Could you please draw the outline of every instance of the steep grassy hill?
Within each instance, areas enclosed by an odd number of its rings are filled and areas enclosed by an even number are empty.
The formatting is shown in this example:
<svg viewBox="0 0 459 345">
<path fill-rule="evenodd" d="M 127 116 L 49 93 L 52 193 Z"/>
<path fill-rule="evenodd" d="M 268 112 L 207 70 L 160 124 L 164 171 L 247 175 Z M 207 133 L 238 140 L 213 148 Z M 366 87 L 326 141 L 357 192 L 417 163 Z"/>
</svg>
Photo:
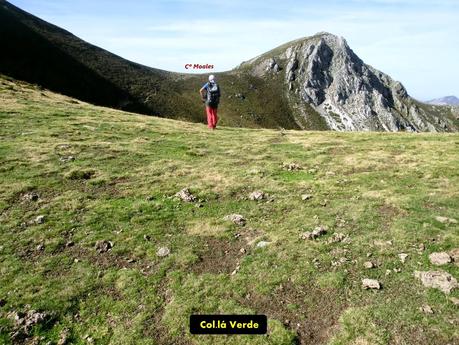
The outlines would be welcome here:
<svg viewBox="0 0 459 345">
<path fill-rule="evenodd" d="M 0 40 L 2 47 L 0 58 L 0 72 L 18 79 L 39 84 L 49 89 L 92 103 L 140 113 L 196 122 L 205 122 L 204 109 L 198 91 L 207 80 L 208 75 L 182 74 L 165 71 L 145 66 L 129 61 L 84 41 L 65 30 L 44 21 L 18 8 L 4 0 L 0 0 Z M 244 127 L 299 128 L 292 115 L 287 100 L 283 94 L 282 86 L 242 72 L 218 74 L 222 88 L 223 97 L 220 112 L 223 123 Z"/>
<path fill-rule="evenodd" d="M 429 260 L 429 253 L 446 251 L 458 261 L 459 235 L 456 218 L 459 207 L 459 134 L 405 134 L 284 131 L 222 127 L 210 132 L 204 125 L 138 115 L 97 107 L 1 76 L 0 91 L 0 343 L 5 344 L 417 344 L 459 344 L 457 303 L 459 288 L 449 294 L 423 286 L 414 271 L 442 271 L 459 278 L 457 261 L 435 267 Z M 270 319 L 268 336 L 190 336 L 187 326 L 191 313 L 263 313 Z M 198 200 L 186 203 L 173 195 L 187 187 Z M 362 289 L 363 278 L 375 278 L 382 284 L 380 290 Z M 316 239 L 305 239 L 305 232 L 320 226 L 327 232 Z M 247 223 L 241 227 L 223 218 L 234 213 L 244 216 Z M 267 195 L 260 201 L 249 200 L 249 194 L 259 189 Z"/>
</svg>

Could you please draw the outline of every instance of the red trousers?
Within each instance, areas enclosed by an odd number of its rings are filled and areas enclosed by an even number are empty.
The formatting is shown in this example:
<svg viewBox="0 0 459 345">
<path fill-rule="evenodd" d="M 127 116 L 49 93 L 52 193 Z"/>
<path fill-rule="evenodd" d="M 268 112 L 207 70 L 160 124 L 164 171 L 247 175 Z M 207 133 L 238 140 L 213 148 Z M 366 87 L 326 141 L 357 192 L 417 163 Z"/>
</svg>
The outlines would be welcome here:
<svg viewBox="0 0 459 345">
<path fill-rule="evenodd" d="M 218 120 L 217 112 L 217 108 L 213 108 L 208 106 L 206 106 L 206 112 L 207 116 L 208 128 L 212 128 L 212 129 L 216 128 L 216 127 Z"/>
</svg>

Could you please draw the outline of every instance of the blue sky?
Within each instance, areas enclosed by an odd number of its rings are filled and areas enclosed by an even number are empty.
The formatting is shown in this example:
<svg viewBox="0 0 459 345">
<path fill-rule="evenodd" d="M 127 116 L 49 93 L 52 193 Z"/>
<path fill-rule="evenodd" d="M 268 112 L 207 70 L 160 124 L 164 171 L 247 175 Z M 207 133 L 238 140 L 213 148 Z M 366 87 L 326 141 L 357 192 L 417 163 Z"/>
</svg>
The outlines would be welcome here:
<svg viewBox="0 0 459 345">
<path fill-rule="evenodd" d="M 345 37 L 353 50 L 367 63 L 401 81 L 413 97 L 423 100 L 449 95 L 459 96 L 459 0 L 350 0 L 346 1 L 328 0 L 317 1 L 269 0 L 149 0 L 126 1 L 116 0 L 84 0 L 80 1 L 60 0 L 10 0 L 14 5 L 57 25 L 92 43 L 128 59 L 153 67 L 185 73 L 185 63 L 213 64 L 216 71 L 228 70 L 249 59 L 291 40 L 324 31 Z"/>
</svg>

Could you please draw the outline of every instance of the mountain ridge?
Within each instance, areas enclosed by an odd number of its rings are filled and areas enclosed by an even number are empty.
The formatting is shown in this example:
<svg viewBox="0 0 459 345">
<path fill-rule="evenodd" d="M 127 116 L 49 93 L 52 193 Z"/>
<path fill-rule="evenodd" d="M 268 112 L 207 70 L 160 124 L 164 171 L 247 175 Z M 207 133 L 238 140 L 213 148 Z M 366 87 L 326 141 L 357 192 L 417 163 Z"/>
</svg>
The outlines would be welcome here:
<svg viewBox="0 0 459 345">
<path fill-rule="evenodd" d="M 410 98 L 402 84 L 363 62 L 350 48 L 344 38 L 324 32 L 312 36 L 300 38 L 282 45 L 241 64 L 233 70 L 216 73 L 223 88 L 222 106 L 220 110 L 222 124 L 240 127 L 261 127 L 265 128 L 355 130 L 400 131 L 456 131 L 459 127 L 456 115 L 448 108 L 440 108 L 420 103 Z M 0 72 L 18 79 L 39 84 L 52 90 L 96 104 L 144 114 L 200 122 L 205 119 L 197 91 L 205 80 L 207 75 L 171 72 L 142 65 L 125 59 L 84 41 L 67 31 L 44 21 L 2 0 L 0 10 L 0 33 L 4 40 L 5 54 L 0 55 Z M 359 88 L 365 89 L 359 94 Z"/>
<path fill-rule="evenodd" d="M 449 96 L 447 96 L 430 100 L 426 102 L 427 104 L 438 105 L 442 105 L 459 106 L 459 98 L 453 95 Z"/>
</svg>

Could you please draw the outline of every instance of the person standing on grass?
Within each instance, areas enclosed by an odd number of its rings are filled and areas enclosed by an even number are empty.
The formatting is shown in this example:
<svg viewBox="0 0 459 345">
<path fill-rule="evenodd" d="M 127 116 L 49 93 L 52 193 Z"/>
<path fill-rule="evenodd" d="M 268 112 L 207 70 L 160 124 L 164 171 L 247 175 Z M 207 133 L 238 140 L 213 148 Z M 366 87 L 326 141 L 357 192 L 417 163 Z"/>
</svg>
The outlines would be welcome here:
<svg viewBox="0 0 459 345">
<path fill-rule="evenodd" d="M 209 75 L 209 81 L 199 90 L 202 100 L 206 105 L 206 109 L 208 128 L 214 130 L 216 127 L 218 121 L 217 110 L 220 98 L 220 89 L 217 83 L 216 84 L 216 79 L 214 75 Z"/>
</svg>

